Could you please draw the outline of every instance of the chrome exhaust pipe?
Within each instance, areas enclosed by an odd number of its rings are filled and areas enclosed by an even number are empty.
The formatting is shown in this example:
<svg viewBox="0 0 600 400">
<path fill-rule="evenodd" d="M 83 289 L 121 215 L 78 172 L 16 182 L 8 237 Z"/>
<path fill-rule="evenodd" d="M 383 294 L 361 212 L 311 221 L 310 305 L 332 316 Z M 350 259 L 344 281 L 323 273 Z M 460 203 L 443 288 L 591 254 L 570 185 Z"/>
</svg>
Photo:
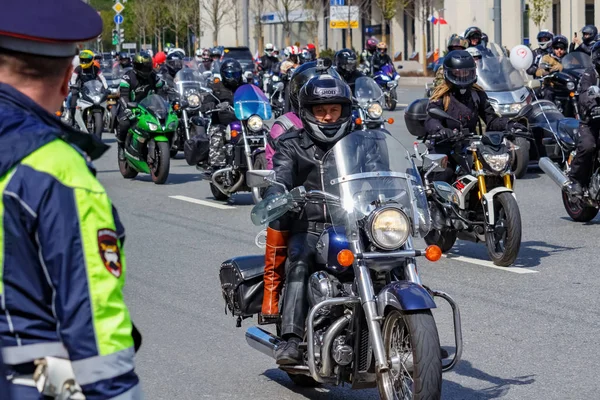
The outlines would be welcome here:
<svg viewBox="0 0 600 400">
<path fill-rule="evenodd" d="M 237 191 L 242 184 L 244 179 L 244 175 L 240 174 L 237 182 L 229 189 L 225 189 L 221 184 L 216 181 L 216 177 L 229 172 L 233 171 L 233 167 L 228 167 L 221 169 L 214 172 L 211 177 L 211 183 L 216 187 L 224 194 L 228 196 Z"/>
<path fill-rule="evenodd" d="M 276 358 L 276 352 L 281 345 L 285 342 L 272 334 L 258 327 L 253 326 L 249 328 L 246 332 L 246 340 L 249 345 L 256 350 L 272 358 Z"/>
<path fill-rule="evenodd" d="M 334 339 L 339 336 L 342 331 L 349 323 L 351 319 L 351 315 L 345 314 L 333 323 L 327 330 L 323 338 L 323 343 L 321 352 L 322 364 L 322 370 L 321 374 L 326 377 L 328 377 L 332 374 L 333 366 L 332 351 L 331 351 Z"/>
<path fill-rule="evenodd" d="M 565 186 L 570 180 L 557 165 L 553 162 L 547 157 L 542 157 L 539 161 L 539 167 L 558 185 L 562 190 Z"/>
</svg>

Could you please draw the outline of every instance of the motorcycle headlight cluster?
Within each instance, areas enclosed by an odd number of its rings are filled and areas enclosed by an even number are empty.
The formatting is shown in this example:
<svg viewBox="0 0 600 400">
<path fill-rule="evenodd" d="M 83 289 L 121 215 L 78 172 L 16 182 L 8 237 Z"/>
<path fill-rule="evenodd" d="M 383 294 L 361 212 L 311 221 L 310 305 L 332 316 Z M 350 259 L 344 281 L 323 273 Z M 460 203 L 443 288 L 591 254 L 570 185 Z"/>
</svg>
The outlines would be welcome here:
<svg viewBox="0 0 600 400">
<path fill-rule="evenodd" d="M 249 130 L 253 132 L 256 132 L 261 130 L 263 126 L 263 119 L 256 115 L 252 115 L 247 121 L 247 125 Z"/>
<path fill-rule="evenodd" d="M 281 81 L 280 80 L 279 76 L 275 75 L 272 76 L 272 81 L 275 82 Z"/>
<path fill-rule="evenodd" d="M 367 225 L 370 238 L 376 246 L 384 250 L 392 250 L 397 249 L 403 245 L 408 238 L 410 231 L 410 222 L 406 214 L 399 209 L 394 207 L 384 207 L 375 211 L 371 216 Z"/>
<path fill-rule="evenodd" d="M 177 121 L 175 121 L 171 122 L 168 126 L 168 130 L 175 130 L 177 127 Z"/>
<path fill-rule="evenodd" d="M 378 103 L 373 103 L 368 106 L 367 111 L 368 116 L 373 119 L 377 119 L 381 117 L 383 110 L 380 104 Z"/>
<path fill-rule="evenodd" d="M 90 99 L 96 104 L 100 103 L 102 100 L 102 98 L 103 96 L 99 94 L 95 95 L 90 95 Z"/>
<path fill-rule="evenodd" d="M 197 95 L 199 94 L 194 93 L 187 96 L 187 101 L 190 106 L 196 108 L 194 107 L 198 107 L 200 104 L 200 96 Z"/>
<path fill-rule="evenodd" d="M 150 130 L 152 131 L 156 131 L 158 128 L 159 127 L 155 124 L 148 122 L 147 124 Z"/>
<path fill-rule="evenodd" d="M 392 88 L 396 86 L 397 86 L 397 82 L 395 81 L 391 81 L 393 82 L 387 82 L 387 86 L 388 88 Z"/>
<path fill-rule="evenodd" d="M 485 162 L 492 170 L 496 172 L 500 172 L 506 169 L 510 158 L 510 156 L 508 153 L 498 154 L 483 153 L 482 155 Z"/>
<path fill-rule="evenodd" d="M 575 83 L 573 82 L 568 82 L 566 86 L 568 90 L 572 91 L 573 90 L 575 89 Z"/>
</svg>

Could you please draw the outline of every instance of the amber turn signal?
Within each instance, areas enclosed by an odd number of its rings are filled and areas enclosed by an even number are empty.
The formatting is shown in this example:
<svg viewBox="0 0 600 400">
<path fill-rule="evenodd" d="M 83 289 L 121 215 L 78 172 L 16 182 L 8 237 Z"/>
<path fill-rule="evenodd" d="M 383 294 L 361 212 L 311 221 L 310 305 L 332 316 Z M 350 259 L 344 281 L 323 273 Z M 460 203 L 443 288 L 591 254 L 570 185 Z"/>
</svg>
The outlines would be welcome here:
<svg viewBox="0 0 600 400">
<path fill-rule="evenodd" d="M 393 118 L 390 118 L 387 120 L 388 124 L 393 124 L 395 122 Z"/>
<path fill-rule="evenodd" d="M 441 257 L 442 256 L 442 252 L 441 248 L 435 245 L 431 245 L 426 248 L 425 253 L 425 257 L 430 261 L 434 262 L 438 261 Z"/>
<path fill-rule="evenodd" d="M 356 124 L 358 125 L 362 125 L 362 119 L 360 118 L 356 118 L 355 121 Z"/>
<path fill-rule="evenodd" d="M 575 92 L 570 92 L 569 96 L 571 97 L 575 97 Z"/>
<path fill-rule="evenodd" d="M 339 252 L 337 256 L 337 260 L 340 265 L 344 267 L 348 267 L 352 265 L 354 260 L 354 256 L 353 252 L 347 249 L 344 249 Z"/>
<path fill-rule="evenodd" d="M 237 130 L 231 130 L 231 136 L 232 138 L 236 138 L 238 135 L 239 134 Z"/>
<path fill-rule="evenodd" d="M 61 117 L 62 116 L 62 112 L 60 111 L 56 111 L 55 114 L 56 116 Z"/>
<path fill-rule="evenodd" d="M 220 79 L 218 78 L 214 78 L 214 83 L 219 83 L 220 81 Z"/>
<path fill-rule="evenodd" d="M 173 109 L 176 111 L 178 111 L 180 109 L 180 105 L 177 103 L 173 105 Z"/>
</svg>

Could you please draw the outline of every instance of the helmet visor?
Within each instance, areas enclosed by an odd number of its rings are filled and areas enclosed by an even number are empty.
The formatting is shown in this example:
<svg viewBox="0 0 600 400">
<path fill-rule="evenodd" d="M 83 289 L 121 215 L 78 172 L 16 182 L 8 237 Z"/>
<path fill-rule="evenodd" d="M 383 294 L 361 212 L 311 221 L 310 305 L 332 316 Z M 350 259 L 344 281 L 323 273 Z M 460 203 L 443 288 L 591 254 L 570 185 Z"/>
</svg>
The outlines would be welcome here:
<svg viewBox="0 0 600 400">
<path fill-rule="evenodd" d="M 474 83 L 476 80 L 476 68 L 462 68 L 460 69 L 445 69 L 447 75 L 450 82 L 456 85 L 468 85 Z"/>
</svg>

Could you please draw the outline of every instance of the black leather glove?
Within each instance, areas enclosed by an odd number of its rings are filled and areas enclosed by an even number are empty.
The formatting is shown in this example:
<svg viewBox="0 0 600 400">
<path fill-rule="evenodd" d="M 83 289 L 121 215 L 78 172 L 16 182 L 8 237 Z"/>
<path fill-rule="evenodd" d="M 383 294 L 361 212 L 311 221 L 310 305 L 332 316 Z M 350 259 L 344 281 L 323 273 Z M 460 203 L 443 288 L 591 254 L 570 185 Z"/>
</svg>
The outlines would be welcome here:
<svg viewBox="0 0 600 400">
<path fill-rule="evenodd" d="M 590 117 L 596 119 L 600 118 L 600 106 L 594 106 L 589 112 Z"/>
<path fill-rule="evenodd" d="M 131 109 L 126 108 L 124 111 L 124 117 L 127 119 L 131 119 L 135 116 L 134 115 Z"/>
<path fill-rule="evenodd" d="M 444 140 L 451 139 L 457 136 L 458 136 L 458 132 L 455 132 L 454 130 L 447 128 L 443 128 L 428 137 L 430 139 L 439 141 Z"/>
<path fill-rule="evenodd" d="M 508 127 L 511 131 L 515 132 L 519 131 L 520 132 L 527 132 L 528 130 L 528 128 L 524 125 L 520 123 L 516 122 L 510 122 Z"/>
</svg>

